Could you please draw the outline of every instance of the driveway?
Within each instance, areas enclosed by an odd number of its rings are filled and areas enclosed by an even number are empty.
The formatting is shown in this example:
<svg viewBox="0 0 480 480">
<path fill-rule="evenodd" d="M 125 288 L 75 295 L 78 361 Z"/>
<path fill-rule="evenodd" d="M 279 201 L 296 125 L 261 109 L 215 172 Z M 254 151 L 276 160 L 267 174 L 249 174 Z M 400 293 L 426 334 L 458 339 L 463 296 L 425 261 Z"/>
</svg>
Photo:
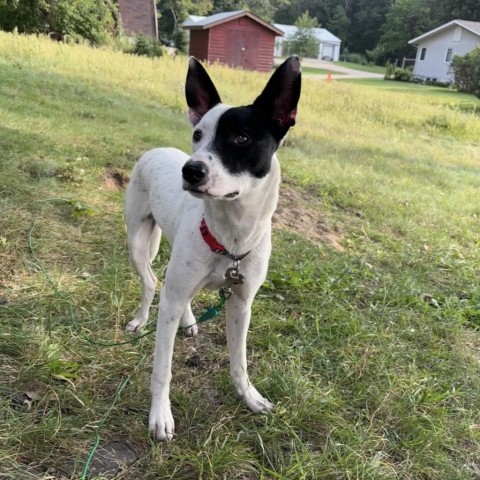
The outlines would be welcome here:
<svg viewBox="0 0 480 480">
<path fill-rule="evenodd" d="M 384 74 L 369 72 L 365 72 L 348 68 L 342 66 L 341 62 L 333 62 L 306 58 L 302 60 L 302 66 L 315 68 L 319 68 L 331 71 L 332 75 L 331 76 L 332 79 L 384 79 Z M 302 74 L 306 78 L 315 78 L 321 80 L 326 80 L 329 74 Z"/>
</svg>

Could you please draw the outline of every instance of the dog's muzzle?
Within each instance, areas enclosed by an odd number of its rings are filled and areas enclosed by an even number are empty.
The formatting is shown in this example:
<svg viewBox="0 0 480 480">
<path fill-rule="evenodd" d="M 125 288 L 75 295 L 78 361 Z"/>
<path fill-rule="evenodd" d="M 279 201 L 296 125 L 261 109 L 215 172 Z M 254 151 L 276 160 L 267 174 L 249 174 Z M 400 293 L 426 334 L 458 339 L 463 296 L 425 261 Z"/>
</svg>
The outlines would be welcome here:
<svg viewBox="0 0 480 480">
<path fill-rule="evenodd" d="M 182 169 L 183 180 L 189 184 L 194 187 L 198 187 L 208 182 L 208 174 L 209 172 L 208 167 L 205 163 L 201 161 L 189 160 L 185 164 Z"/>
</svg>

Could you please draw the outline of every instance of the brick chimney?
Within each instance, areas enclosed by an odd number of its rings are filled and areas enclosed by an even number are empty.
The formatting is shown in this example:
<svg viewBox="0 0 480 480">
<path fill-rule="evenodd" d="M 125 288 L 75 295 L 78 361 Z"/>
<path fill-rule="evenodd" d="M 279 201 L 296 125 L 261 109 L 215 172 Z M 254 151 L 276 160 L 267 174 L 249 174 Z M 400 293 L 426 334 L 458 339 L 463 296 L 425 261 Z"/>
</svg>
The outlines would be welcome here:
<svg viewBox="0 0 480 480">
<path fill-rule="evenodd" d="M 119 10 L 121 22 L 126 34 L 132 35 L 143 34 L 158 39 L 158 30 L 156 6 L 155 0 L 118 0 Z"/>
</svg>

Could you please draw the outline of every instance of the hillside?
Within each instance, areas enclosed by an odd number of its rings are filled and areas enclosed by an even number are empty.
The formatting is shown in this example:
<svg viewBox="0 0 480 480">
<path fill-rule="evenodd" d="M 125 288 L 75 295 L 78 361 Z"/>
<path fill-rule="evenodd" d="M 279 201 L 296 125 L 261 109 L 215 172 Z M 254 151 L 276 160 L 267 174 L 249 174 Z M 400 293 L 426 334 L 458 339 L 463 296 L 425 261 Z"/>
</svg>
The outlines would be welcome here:
<svg viewBox="0 0 480 480">
<path fill-rule="evenodd" d="M 171 444 L 155 444 L 148 436 L 149 382 L 153 344 L 152 334 L 137 338 L 122 333 L 137 307 L 139 284 L 128 263 L 122 212 L 123 190 L 134 162 L 144 151 L 155 146 L 174 146 L 189 152 L 191 130 L 186 118 L 183 85 L 186 72 L 186 58 L 149 59 L 0 32 L 0 363 L 0 477 L 6 479 L 121 478 L 136 479 L 450 479 L 478 479 L 480 468 L 480 229 L 480 101 L 445 90 L 379 89 L 366 85 L 305 79 L 297 124 L 279 153 L 283 171 L 282 195 L 274 226 L 274 249 L 268 277 L 255 302 L 248 348 L 251 374 L 260 391 L 278 406 L 275 416 L 253 416 L 237 398 L 229 378 L 223 316 L 204 325 L 195 340 L 177 335 L 171 395 L 178 436 Z M 226 104 L 250 103 L 268 79 L 266 75 L 234 71 L 214 65 L 208 69 Z M 105 463 L 98 460 L 108 449 L 129 465 L 115 475 L 107 476 Z M 216 301 L 215 293 L 203 292 L 193 305 L 196 315 Z M 168 259 L 169 247 L 163 243 L 155 268 L 161 279 Z"/>
</svg>

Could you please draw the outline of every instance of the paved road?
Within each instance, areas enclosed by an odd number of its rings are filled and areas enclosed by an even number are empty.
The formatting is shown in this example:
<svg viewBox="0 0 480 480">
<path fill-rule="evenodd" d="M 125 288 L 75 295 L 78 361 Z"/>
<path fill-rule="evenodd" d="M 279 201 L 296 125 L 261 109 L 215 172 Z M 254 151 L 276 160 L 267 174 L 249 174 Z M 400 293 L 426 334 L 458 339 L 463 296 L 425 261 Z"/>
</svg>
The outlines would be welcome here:
<svg viewBox="0 0 480 480">
<path fill-rule="evenodd" d="M 331 71 L 332 75 L 331 74 L 332 79 L 362 79 L 366 78 L 375 79 L 384 79 L 384 74 L 365 72 L 348 68 L 342 66 L 341 62 L 332 62 L 313 59 L 302 59 L 302 66 L 308 67 L 319 68 Z M 303 74 L 304 77 L 311 78 L 315 78 L 321 80 L 327 79 L 328 74 Z"/>
</svg>

